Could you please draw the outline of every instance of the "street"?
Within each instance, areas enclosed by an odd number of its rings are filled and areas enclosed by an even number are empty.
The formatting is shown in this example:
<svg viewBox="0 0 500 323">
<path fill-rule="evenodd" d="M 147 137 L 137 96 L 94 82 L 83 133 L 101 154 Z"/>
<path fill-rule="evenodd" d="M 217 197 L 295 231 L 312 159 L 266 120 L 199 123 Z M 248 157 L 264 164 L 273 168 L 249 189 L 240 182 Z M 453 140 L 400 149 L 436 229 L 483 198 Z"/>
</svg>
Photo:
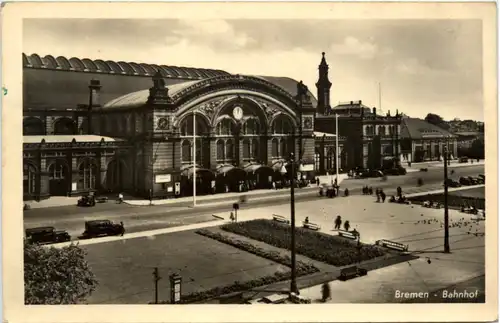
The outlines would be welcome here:
<svg viewBox="0 0 500 323">
<path fill-rule="evenodd" d="M 97 219 L 107 219 L 117 222 L 123 221 L 128 233 L 144 231 L 197 223 L 214 220 L 211 214 L 231 211 L 236 198 L 218 197 L 214 196 L 214 199 L 199 202 L 198 208 L 192 208 L 190 202 L 174 203 L 166 205 L 150 206 L 132 206 L 124 204 L 116 204 L 112 201 L 87 208 L 72 206 L 55 207 L 43 209 L 34 209 L 24 212 L 24 229 L 42 226 L 53 226 L 58 230 L 67 230 L 74 240 L 84 231 L 84 222 Z M 419 172 L 409 173 L 404 176 L 390 176 L 387 181 L 383 181 L 379 178 L 361 179 L 352 179 L 344 180 L 341 185 L 341 190 L 348 188 L 352 194 L 360 194 L 361 187 L 368 185 L 374 188 L 383 188 L 388 196 L 395 194 L 396 187 L 401 186 L 404 193 L 408 194 L 417 192 L 434 190 L 442 188 L 443 168 L 430 168 L 428 172 Z M 266 199 L 261 199 L 262 194 L 253 199 L 249 197 L 248 203 L 240 205 L 242 210 L 246 209 L 267 207 L 275 205 L 285 204 L 289 202 L 289 194 L 286 190 L 273 192 L 268 194 Z M 467 167 L 453 168 L 454 172 L 451 178 L 457 179 L 461 176 L 476 176 L 484 171 L 484 165 L 472 165 Z M 318 196 L 318 188 L 296 189 L 296 202 L 304 202 L 326 198 Z M 417 178 L 421 178 L 425 184 L 421 187 L 417 187 Z M 269 198 L 270 195 L 275 197 Z"/>
</svg>

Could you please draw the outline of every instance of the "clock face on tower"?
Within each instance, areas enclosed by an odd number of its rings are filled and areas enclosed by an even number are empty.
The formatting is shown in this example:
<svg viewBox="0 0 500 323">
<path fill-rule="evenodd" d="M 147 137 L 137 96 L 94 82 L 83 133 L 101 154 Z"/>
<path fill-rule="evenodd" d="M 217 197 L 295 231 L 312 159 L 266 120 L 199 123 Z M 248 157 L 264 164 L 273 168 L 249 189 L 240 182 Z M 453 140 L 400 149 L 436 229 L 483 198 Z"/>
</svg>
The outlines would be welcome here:
<svg viewBox="0 0 500 323">
<path fill-rule="evenodd" d="M 304 120 L 304 125 L 303 125 L 305 129 L 312 129 L 313 125 L 313 121 L 312 117 L 305 117 Z"/>
<path fill-rule="evenodd" d="M 237 106 L 233 108 L 233 117 L 238 121 L 240 121 L 243 117 L 243 109 L 241 107 Z"/>
<path fill-rule="evenodd" d="M 168 129 L 169 123 L 167 118 L 163 117 L 159 119 L 157 125 L 157 129 L 161 130 L 165 130 Z"/>
</svg>

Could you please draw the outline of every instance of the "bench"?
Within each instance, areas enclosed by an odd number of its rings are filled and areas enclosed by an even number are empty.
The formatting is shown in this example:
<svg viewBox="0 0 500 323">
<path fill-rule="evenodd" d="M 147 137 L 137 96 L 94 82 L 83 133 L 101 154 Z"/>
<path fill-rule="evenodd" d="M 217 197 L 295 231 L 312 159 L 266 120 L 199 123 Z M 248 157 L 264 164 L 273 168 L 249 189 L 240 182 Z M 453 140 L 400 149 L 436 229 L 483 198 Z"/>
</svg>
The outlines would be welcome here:
<svg viewBox="0 0 500 323">
<path fill-rule="evenodd" d="M 367 275 L 367 270 L 363 268 L 360 268 L 356 266 L 352 266 L 341 269 L 340 273 L 339 280 L 344 281 L 358 277 Z"/>
<path fill-rule="evenodd" d="M 273 214 L 273 220 L 277 222 L 289 224 L 290 222 L 289 220 L 282 216 L 281 215 Z"/>
<path fill-rule="evenodd" d="M 400 251 L 407 252 L 409 247 L 408 245 L 404 245 L 404 244 L 388 240 L 382 239 L 376 241 L 376 245 L 379 245 L 386 248 Z"/>
<path fill-rule="evenodd" d="M 357 239 L 358 235 L 352 232 L 343 230 L 339 230 L 338 233 L 339 236 L 350 239 L 354 239 L 353 240 Z"/>
<path fill-rule="evenodd" d="M 320 230 L 322 228 L 317 224 L 309 222 L 303 222 L 303 227 L 309 229 L 316 231 Z"/>
</svg>

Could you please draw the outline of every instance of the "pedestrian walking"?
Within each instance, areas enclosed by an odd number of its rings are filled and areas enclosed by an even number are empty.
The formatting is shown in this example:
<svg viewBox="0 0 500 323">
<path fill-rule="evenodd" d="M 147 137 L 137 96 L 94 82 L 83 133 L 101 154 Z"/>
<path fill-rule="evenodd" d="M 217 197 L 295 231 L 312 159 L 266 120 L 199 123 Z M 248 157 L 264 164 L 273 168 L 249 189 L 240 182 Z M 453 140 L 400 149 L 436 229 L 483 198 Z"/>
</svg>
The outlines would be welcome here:
<svg viewBox="0 0 500 323">
<path fill-rule="evenodd" d="M 324 303 L 331 298 L 331 292 L 330 288 L 329 283 L 324 283 L 322 286 L 322 297 L 321 301 Z"/>
<path fill-rule="evenodd" d="M 344 227 L 345 231 L 349 231 L 350 227 L 350 225 L 349 221 L 345 221 L 344 223 Z"/>
<path fill-rule="evenodd" d="M 373 195 L 373 188 L 371 187 L 368 188 L 368 193 L 369 195 Z"/>
<path fill-rule="evenodd" d="M 335 226 L 335 230 L 340 230 L 342 222 L 341 217 L 342 216 L 338 215 L 335 220 L 334 222 Z"/>
<path fill-rule="evenodd" d="M 231 222 L 234 222 L 235 221 L 235 217 L 233 212 L 231 210 L 230 214 L 230 218 Z"/>
<path fill-rule="evenodd" d="M 402 195 L 402 189 L 399 185 L 397 188 L 397 195 L 400 199 Z"/>
<path fill-rule="evenodd" d="M 379 203 L 381 198 L 380 189 L 378 188 L 377 187 L 376 192 L 377 202 Z"/>
<path fill-rule="evenodd" d="M 124 224 L 123 221 L 120 221 L 121 229 L 121 236 L 123 236 L 125 232 Z"/>
<path fill-rule="evenodd" d="M 381 189 L 380 191 L 380 195 L 382 200 L 382 203 L 385 203 L 386 196 L 385 192 Z"/>
<path fill-rule="evenodd" d="M 124 198 L 122 193 L 119 193 L 118 196 L 118 203 L 121 204 L 123 202 Z"/>
</svg>

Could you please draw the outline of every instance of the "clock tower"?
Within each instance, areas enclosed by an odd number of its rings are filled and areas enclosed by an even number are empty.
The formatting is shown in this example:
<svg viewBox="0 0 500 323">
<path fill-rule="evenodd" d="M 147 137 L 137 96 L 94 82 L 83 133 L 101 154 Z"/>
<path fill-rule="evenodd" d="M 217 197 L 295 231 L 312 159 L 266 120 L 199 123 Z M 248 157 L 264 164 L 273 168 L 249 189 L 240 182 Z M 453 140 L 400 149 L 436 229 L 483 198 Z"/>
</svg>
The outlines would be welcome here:
<svg viewBox="0 0 500 323">
<path fill-rule="evenodd" d="M 318 102 L 317 107 L 317 113 L 320 115 L 324 115 L 328 114 L 329 110 L 331 109 L 330 102 L 330 89 L 333 84 L 329 81 L 328 74 L 329 67 L 326 61 L 325 56 L 325 52 L 323 52 L 321 61 L 319 67 L 318 66 L 319 72 L 319 76 L 318 80 L 316 84 L 317 90 L 317 98 Z"/>
</svg>

